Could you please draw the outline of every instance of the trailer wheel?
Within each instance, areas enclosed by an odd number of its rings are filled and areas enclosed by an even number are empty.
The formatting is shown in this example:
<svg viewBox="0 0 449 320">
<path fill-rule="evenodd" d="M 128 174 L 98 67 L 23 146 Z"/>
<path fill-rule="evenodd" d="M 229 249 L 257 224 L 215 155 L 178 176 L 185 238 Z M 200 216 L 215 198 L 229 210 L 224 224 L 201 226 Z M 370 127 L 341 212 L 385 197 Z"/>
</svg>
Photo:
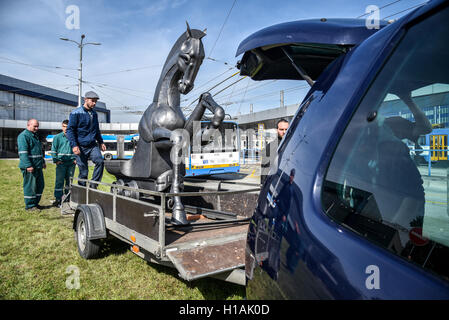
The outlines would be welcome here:
<svg viewBox="0 0 449 320">
<path fill-rule="evenodd" d="M 77 245 L 78 251 L 81 257 L 85 259 L 92 259 L 98 257 L 100 250 L 101 246 L 100 245 L 99 240 L 89 240 L 87 237 L 88 232 L 87 231 L 88 225 L 86 221 L 85 213 L 81 210 L 77 217 L 75 233 L 75 238 Z"/>
</svg>

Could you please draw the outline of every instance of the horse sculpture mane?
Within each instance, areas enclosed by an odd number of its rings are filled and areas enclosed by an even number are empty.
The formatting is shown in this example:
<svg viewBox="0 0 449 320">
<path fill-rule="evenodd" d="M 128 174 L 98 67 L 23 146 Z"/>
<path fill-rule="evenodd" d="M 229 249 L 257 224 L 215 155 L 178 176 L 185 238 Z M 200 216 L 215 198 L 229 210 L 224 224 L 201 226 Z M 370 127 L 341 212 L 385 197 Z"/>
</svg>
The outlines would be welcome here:
<svg viewBox="0 0 449 320">
<path fill-rule="evenodd" d="M 133 159 L 126 161 L 120 161 L 119 165 L 111 163 L 106 163 L 106 169 L 117 177 L 119 183 L 123 183 L 129 186 L 159 191 L 164 191 L 171 185 L 171 191 L 175 193 L 180 192 L 185 171 L 184 162 L 174 164 L 171 157 L 175 150 L 180 150 L 184 142 L 181 130 L 191 138 L 193 131 L 193 121 L 200 121 L 206 109 L 210 110 L 214 115 L 211 125 L 206 130 L 219 128 L 224 117 L 224 110 L 214 101 L 209 93 L 203 93 L 200 98 L 198 104 L 187 121 L 180 107 L 180 94 L 186 94 L 192 90 L 196 76 L 204 58 L 204 49 L 201 39 L 206 35 L 203 31 L 191 29 L 187 23 L 187 31 L 180 36 L 172 48 L 166 60 L 157 85 L 152 103 L 145 111 L 139 123 L 139 139 Z M 173 209 L 172 222 L 176 224 L 188 224 L 180 197 L 175 196 Z M 179 158 L 182 154 L 174 154 Z"/>
</svg>

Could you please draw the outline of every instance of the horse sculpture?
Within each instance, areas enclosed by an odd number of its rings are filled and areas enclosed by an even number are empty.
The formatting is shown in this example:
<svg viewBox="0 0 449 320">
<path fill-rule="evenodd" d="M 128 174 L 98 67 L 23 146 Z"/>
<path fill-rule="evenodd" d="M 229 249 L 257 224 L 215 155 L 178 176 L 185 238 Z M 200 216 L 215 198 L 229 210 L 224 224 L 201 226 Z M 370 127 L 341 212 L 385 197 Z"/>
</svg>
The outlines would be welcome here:
<svg viewBox="0 0 449 320">
<path fill-rule="evenodd" d="M 187 120 L 180 107 L 180 94 L 187 94 L 193 89 L 194 81 L 205 56 L 204 49 L 201 39 L 206 35 L 202 30 L 190 29 L 187 22 L 187 31 L 180 36 L 169 53 L 160 76 L 152 103 L 145 111 L 140 121 L 138 130 L 140 136 L 133 158 L 129 160 L 111 161 L 105 161 L 107 171 L 116 176 L 118 184 L 163 192 L 171 185 L 171 192 L 177 193 L 182 190 L 185 167 L 184 161 L 171 161 L 175 159 L 181 160 L 182 150 L 185 146 L 185 134 L 189 135 L 189 143 L 193 133 L 194 122 L 201 120 L 207 108 L 213 115 L 210 125 L 203 130 L 210 131 L 219 128 L 224 118 L 224 110 L 216 103 L 208 92 L 202 94 L 197 105 Z M 184 207 L 179 196 L 175 196 L 172 203 L 173 207 L 171 223 L 176 224 L 188 224 Z"/>
</svg>

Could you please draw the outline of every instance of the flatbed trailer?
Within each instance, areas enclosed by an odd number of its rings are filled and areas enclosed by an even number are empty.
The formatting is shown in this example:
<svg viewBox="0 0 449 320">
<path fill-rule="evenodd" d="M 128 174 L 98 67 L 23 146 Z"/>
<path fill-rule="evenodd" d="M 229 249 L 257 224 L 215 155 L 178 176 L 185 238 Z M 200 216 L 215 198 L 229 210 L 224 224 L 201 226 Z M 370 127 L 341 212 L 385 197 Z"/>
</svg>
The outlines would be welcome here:
<svg viewBox="0 0 449 320">
<path fill-rule="evenodd" d="M 61 214 L 73 213 L 73 225 L 78 251 L 83 258 L 89 259 L 97 257 L 101 247 L 102 240 L 112 236 L 130 244 L 132 252 L 147 261 L 176 268 L 181 278 L 190 281 L 206 277 L 212 277 L 245 286 L 244 262 L 247 231 L 250 217 L 255 209 L 260 186 L 256 184 L 220 181 L 217 191 L 191 185 L 185 187 L 185 192 L 175 194 L 145 190 L 114 184 L 74 178 L 74 181 L 84 182 L 86 187 L 72 182 L 68 199 L 61 207 Z M 174 196 L 182 196 L 190 225 L 171 225 L 170 199 Z M 90 184 L 107 187 L 110 191 L 98 190 L 103 188 L 91 188 Z M 231 188 L 225 188 L 228 184 Z M 238 190 L 232 188 L 238 186 Z"/>
</svg>

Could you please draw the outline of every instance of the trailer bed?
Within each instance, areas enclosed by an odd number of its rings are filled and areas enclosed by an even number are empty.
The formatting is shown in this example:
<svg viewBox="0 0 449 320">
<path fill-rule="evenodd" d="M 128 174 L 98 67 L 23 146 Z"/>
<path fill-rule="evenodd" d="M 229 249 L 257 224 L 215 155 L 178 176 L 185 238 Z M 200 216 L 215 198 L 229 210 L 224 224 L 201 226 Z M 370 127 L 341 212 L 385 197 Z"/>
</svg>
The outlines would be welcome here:
<svg viewBox="0 0 449 320">
<path fill-rule="evenodd" d="M 190 281 L 209 276 L 244 285 L 245 281 L 244 268 L 244 257 L 249 218 L 252 213 L 247 208 L 256 204 L 257 194 L 251 196 L 254 204 L 250 205 L 249 196 L 244 194 L 247 190 L 232 191 L 200 190 L 175 194 L 190 200 L 185 205 L 191 224 L 182 226 L 170 224 L 171 212 L 166 206 L 167 197 L 176 195 L 102 183 L 98 183 L 110 187 L 110 192 L 89 188 L 89 180 L 84 180 L 88 183 L 84 186 L 72 184 L 71 188 L 70 207 L 75 210 L 74 219 L 74 228 L 80 206 L 91 206 L 93 211 L 101 211 L 107 233 L 130 244 L 133 252 L 147 261 L 171 266 L 177 269 L 181 278 Z M 239 212 L 227 212 L 220 209 L 235 207 L 238 197 L 245 198 L 244 210 Z M 130 198 L 119 194 L 120 187 L 141 195 L 139 199 Z M 253 185 L 249 192 L 253 192 L 259 188 Z M 218 196 L 218 201 L 211 200 L 214 196 Z M 157 201 L 149 201 L 150 197 Z M 99 219 L 91 219 L 94 223 Z M 195 206 L 196 203 L 205 207 Z M 92 209 L 83 209 L 88 212 Z"/>
</svg>

